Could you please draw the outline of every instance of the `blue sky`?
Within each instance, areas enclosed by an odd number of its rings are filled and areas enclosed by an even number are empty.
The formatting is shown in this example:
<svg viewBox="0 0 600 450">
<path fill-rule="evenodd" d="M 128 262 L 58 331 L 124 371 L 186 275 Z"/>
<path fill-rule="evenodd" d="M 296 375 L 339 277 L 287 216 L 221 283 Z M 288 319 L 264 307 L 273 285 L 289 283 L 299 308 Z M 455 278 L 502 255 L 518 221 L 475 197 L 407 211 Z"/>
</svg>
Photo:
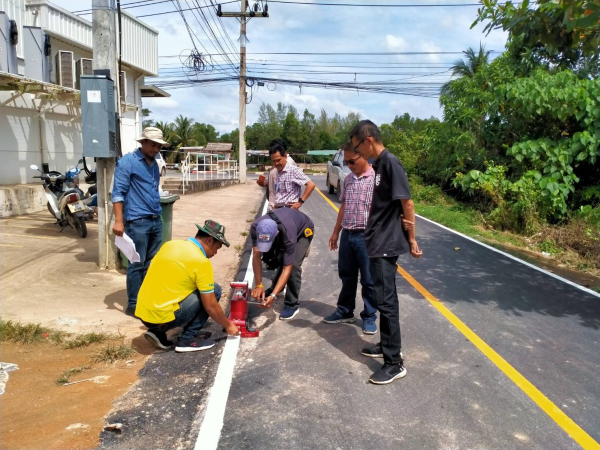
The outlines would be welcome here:
<svg viewBox="0 0 600 450">
<path fill-rule="evenodd" d="M 399 52 L 459 52 L 469 47 L 478 48 L 480 41 L 489 50 L 503 51 L 507 36 L 499 30 L 485 36 L 480 25 L 471 30 L 470 25 L 476 19 L 477 7 L 416 7 L 400 8 L 299 5 L 269 3 L 270 18 L 252 19 L 248 25 L 248 58 L 257 70 L 258 59 L 266 60 L 281 72 L 274 76 L 297 79 L 354 81 L 355 75 L 358 82 L 418 77 L 418 81 L 446 82 L 450 74 L 431 75 L 446 70 L 443 64 L 451 63 L 461 55 L 375 55 L 359 56 L 256 55 L 251 53 L 266 52 L 341 52 L 364 53 Z M 337 113 L 344 115 L 353 110 L 379 124 L 392 121 L 395 116 L 406 112 L 418 117 L 441 116 L 438 99 L 401 95 L 371 93 L 279 85 L 269 85 L 255 91 L 247 112 L 248 124 L 256 121 L 261 102 L 274 104 L 279 101 L 294 105 L 301 113 L 306 108 L 317 116 L 323 107 L 330 115 Z M 238 127 L 238 86 L 234 83 L 171 90 L 171 98 L 145 100 L 144 106 L 152 109 L 154 120 L 172 120 L 179 114 L 191 117 L 198 122 L 212 123 L 222 134 Z M 141 18 L 159 31 L 159 55 L 177 55 L 191 48 L 191 40 L 178 13 Z M 342 3 L 381 4 L 415 4 L 422 5 L 464 3 L 475 3 L 475 0 L 341 0 Z M 220 53 L 203 32 L 191 12 L 185 12 L 188 22 L 209 53 Z M 175 10 L 171 1 L 159 4 L 126 10 L 135 15 L 149 14 Z M 69 0 L 54 0 L 55 4 L 72 11 L 91 7 L 91 1 Z M 222 18 L 223 23 L 234 44 L 238 47 L 239 25 L 236 19 Z M 178 67 L 179 58 L 159 58 L 162 76 Z M 341 71 L 349 74 L 312 74 L 293 72 L 299 70 Z M 340 3 L 340 0 L 310 0 L 309 3 Z M 222 6 L 224 11 L 235 11 L 237 3 Z M 351 66 L 342 68 L 315 67 L 319 64 Z M 192 1 L 180 0 L 182 8 L 194 6 Z M 359 72 L 378 72 L 386 75 L 369 75 Z M 307 65 L 312 67 L 290 66 L 290 64 Z M 201 5 L 210 0 L 199 0 Z"/>
</svg>

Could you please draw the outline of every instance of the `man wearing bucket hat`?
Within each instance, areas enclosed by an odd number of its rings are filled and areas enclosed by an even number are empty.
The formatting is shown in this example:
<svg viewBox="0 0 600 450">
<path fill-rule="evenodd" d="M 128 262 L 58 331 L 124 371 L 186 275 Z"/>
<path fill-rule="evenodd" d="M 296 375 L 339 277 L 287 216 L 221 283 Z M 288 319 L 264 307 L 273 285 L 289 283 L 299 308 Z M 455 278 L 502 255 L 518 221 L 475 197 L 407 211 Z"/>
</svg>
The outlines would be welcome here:
<svg viewBox="0 0 600 450">
<path fill-rule="evenodd" d="M 175 348 L 175 352 L 191 352 L 208 349 L 214 346 L 215 342 L 199 334 L 209 317 L 222 326 L 229 335 L 238 335 L 239 331 L 236 325 L 227 318 L 218 303 L 223 289 L 214 282 L 213 269 L 210 260 L 224 244 L 228 248 L 230 244 L 225 237 L 225 227 L 215 221 L 207 220 L 203 226 L 196 224 L 198 230 L 195 238 L 184 240 L 173 240 L 165 243 L 157 253 L 140 289 L 135 314 L 149 330 L 143 336 L 154 346 L 161 349 L 167 349 L 174 344 L 167 339 L 166 332 L 175 328 L 182 327 L 183 331 Z"/>
<path fill-rule="evenodd" d="M 302 264 L 309 251 L 310 244 L 314 234 L 314 225 L 311 219 L 303 213 L 295 209 L 289 208 L 281 208 L 270 212 L 252 223 L 250 233 L 253 246 L 253 258 L 252 262 L 255 279 L 255 287 L 252 291 L 252 297 L 260 300 L 265 307 L 269 308 L 276 297 L 287 286 L 283 309 L 279 318 L 283 320 L 291 320 L 298 312 L 302 270 Z M 262 282 L 262 260 L 269 270 L 276 270 L 276 275 L 270 288 L 265 291 Z"/>
<path fill-rule="evenodd" d="M 122 236 L 124 232 L 132 239 L 140 256 L 140 262 L 130 263 L 127 270 L 127 288 L 128 302 L 125 313 L 133 317 L 137 301 L 138 293 L 152 259 L 156 254 L 162 243 L 162 224 L 160 216 L 162 210 L 160 205 L 159 186 L 160 179 L 159 170 L 155 157 L 163 146 L 168 144 L 163 138 L 162 131 L 154 127 L 148 127 L 143 130 L 142 136 L 137 140 L 142 146 L 119 159 L 116 165 L 112 195 L 112 199 L 115 222 L 113 228 L 113 233 L 118 236 Z"/>
</svg>

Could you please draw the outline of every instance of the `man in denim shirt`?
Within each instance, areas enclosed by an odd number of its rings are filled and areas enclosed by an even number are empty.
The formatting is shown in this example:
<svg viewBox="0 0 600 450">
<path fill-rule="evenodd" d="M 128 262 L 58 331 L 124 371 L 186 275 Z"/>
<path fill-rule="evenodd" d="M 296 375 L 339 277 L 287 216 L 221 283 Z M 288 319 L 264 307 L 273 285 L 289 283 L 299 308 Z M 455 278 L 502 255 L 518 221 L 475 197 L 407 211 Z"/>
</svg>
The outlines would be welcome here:
<svg viewBox="0 0 600 450">
<path fill-rule="evenodd" d="M 113 233 L 118 236 L 122 236 L 124 232 L 132 239 L 140 256 L 140 262 L 129 264 L 127 271 L 127 287 L 128 303 L 125 313 L 130 316 L 134 316 L 139 291 L 151 261 L 158 251 L 162 242 L 162 222 L 160 216 L 162 210 L 160 205 L 159 186 L 160 178 L 158 166 L 155 159 L 162 146 L 168 144 L 163 139 L 162 131 L 153 127 L 147 127 L 137 141 L 141 143 L 141 147 L 121 158 L 116 165 L 112 198 L 115 221 L 113 228 Z"/>
</svg>

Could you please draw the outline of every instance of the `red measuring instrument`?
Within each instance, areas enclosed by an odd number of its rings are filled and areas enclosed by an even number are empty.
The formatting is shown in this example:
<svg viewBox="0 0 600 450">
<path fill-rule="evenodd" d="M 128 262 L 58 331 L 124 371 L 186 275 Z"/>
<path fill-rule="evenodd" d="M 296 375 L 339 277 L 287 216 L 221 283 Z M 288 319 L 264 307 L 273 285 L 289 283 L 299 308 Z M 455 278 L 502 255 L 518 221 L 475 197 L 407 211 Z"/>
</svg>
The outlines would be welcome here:
<svg viewBox="0 0 600 450">
<path fill-rule="evenodd" d="M 250 289 L 249 288 L 248 282 L 231 282 L 230 286 L 233 292 L 231 298 L 229 320 L 233 322 L 240 330 L 242 338 L 249 337 L 259 337 L 259 331 L 250 326 L 247 318 L 248 308 L 248 303 L 261 305 L 261 303 L 249 300 Z"/>
</svg>

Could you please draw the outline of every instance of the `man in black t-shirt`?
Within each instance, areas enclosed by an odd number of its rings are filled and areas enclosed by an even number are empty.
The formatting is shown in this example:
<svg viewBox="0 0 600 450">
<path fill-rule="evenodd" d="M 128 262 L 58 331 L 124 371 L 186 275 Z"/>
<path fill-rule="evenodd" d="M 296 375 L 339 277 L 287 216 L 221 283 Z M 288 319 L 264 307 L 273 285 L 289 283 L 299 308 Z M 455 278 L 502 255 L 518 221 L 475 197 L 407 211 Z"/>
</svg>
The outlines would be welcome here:
<svg viewBox="0 0 600 450">
<path fill-rule="evenodd" d="M 372 203 L 364 236 L 370 260 L 370 270 L 374 285 L 376 307 L 380 313 L 380 343 L 373 347 L 363 349 L 362 354 L 369 357 L 384 357 L 384 366 L 370 377 L 369 381 L 375 384 L 387 384 L 406 375 L 401 352 L 401 341 L 399 315 L 399 301 L 396 290 L 395 277 L 397 269 L 396 263 L 398 256 L 409 252 L 414 258 L 420 258 L 422 253 L 419 249 L 415 236 L 415 215 L 406 173 L 400 161 L 385 148 L 381 140 L 381 133 L 375 124 L 368 120 L 362 120 L 354 127 L 350 134 L 355 151 L 359 152 L 364 159 L 374 158 L 375 182 Z M 402 227 L 402 216 L 405 220 L 406 231 Z"/>
</svg>

